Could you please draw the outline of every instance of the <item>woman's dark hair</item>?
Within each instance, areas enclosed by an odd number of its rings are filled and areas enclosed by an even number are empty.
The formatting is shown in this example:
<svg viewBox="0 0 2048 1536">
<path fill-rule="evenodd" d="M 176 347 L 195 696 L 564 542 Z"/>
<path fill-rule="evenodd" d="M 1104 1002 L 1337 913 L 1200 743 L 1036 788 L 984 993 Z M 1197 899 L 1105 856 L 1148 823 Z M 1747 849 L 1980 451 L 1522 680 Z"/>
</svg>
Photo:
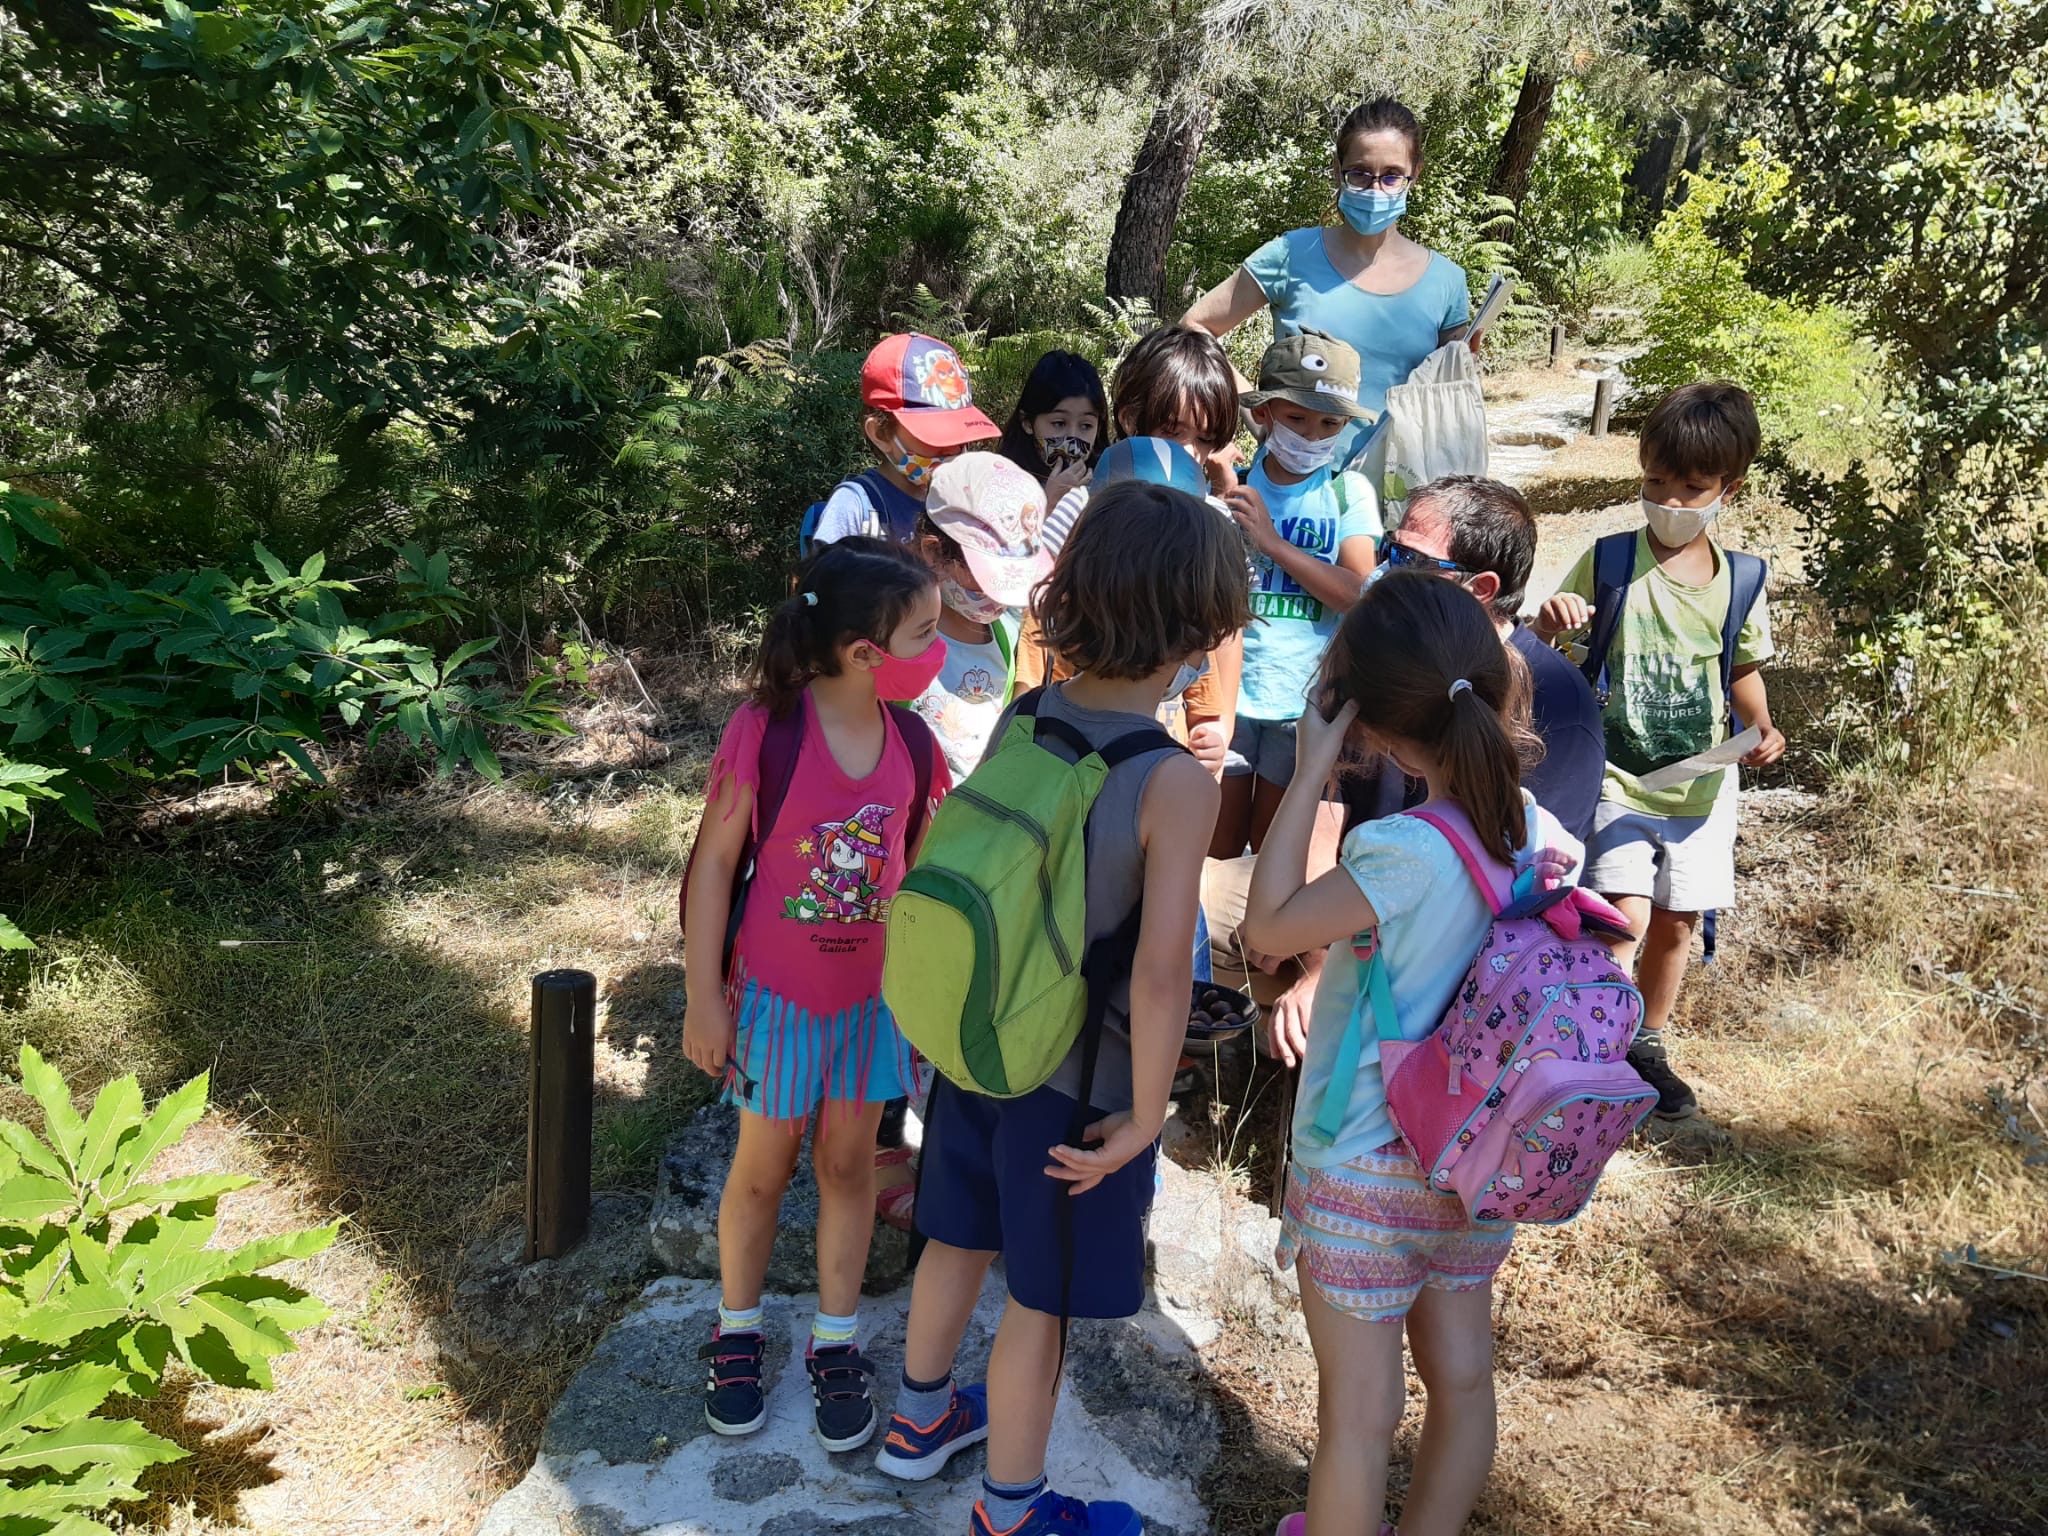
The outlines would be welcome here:
<svg viewBox="0 0 2048 1536">
<path fill-rule="evenodd" d="M 1035 597 L 1035 610 L 1048 646 L 1074 671 L 1109 679 L 1142 679 L 1169 662 L 1214 648 L 1249 623 L 1249 587 L 1242 540 L 1233 524 L 1197 497 L 1150 481 L 1119 481 L 1092 497 Z"/>
<path fill-rule="evenodd" d="M 770 616 L 751 675 L 754 701 L 779 718 L 795 706 L 812 678 L 838 675 L 840 646 L 865 638 L 887 649 L 890 638 L 922 593 L 937 583 L 935 574 L 909 548 L 881 539 L 854 536 L 826 546 L 800 567 L 795 590 Z"/>
<path fill-rule="evenodd" d="M 1420 170 L 1423 157 L 1421 126 L 1414 113 L 1395 98 L 1382 96 L 1363 101 L 1346 116 L 1336 131 L 1335 142 L 1337 160 L 1341 167 L 1347 147 L 1355 137 L 1387 130 L 1398 132 L 1407 140 L 1416 172 Z"/>
<path fill-rule="evenodd" d="M 1019 399 L 1004 428 L 1000 448 L 1003 455 L 1033 474 L 1042 485 L 1050 476 L 1029 424 L 1037 416 L 1053 411 L 1065 398 L 1084 397 L 1090 401 L 1098 416 L 1098 432 L 1087 461 L 1091 469 L 1109 440 L 1111 424 L 1103 381 L 1097 369 L 1088 359 L 1072 352 L 1053 350 L 1041 355 L 1025 380 Z"/>
<path fill-rule="evenodd" d="M 1436 756 L 1450 794 L 1468 814 L 1483 849 L 1505 863 L 1526 843 L 1526 818 L 1520 792 L 1521 764 L 1537 748 L 1530 722 L 1530 690 L 1526 672 L 1510 654 L 1485 608 L 1466 589 L 1431 572 L 1392 570 L 1369 586 L 1345 616 L 1323 657 L 1318 701 L 1329 716 L 1349 700 L 1358 706 L 1357 728 L 1368 738 L 1397 738 L 1417 743 Z M 1451 690 L 1461 678 L 1471 687 Z"/>
<path fill-rule="evenodd" d="M 1118 437 L 1169 436 L 1167 428 L 1178 420 L 1197 429 L 1198 440 L 1211 452 L 1232 441 L 1238 429 L 1238 396 L 1236 376 L 1220 342 L 1207 331 L 1179 324 L 1158 327 L 1140 340 L 1117 367 L 1113 389 Z M 1184 414 L 1192 413 L 1196 420 L 1186 423 Z"/>
</svg>

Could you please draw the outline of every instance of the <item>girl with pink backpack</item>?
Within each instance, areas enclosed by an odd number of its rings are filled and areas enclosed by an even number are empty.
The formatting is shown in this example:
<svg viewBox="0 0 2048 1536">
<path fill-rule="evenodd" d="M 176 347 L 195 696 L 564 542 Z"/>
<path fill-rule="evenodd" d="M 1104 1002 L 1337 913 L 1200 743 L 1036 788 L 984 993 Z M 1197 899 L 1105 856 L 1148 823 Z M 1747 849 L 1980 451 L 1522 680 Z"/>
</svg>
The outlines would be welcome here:
<svg viewBox="0 0 2048 1536">
<path fill-rule="evenodd" d="M 1434 573 L 1392 571 L 1369 585 L 1328 646 L 1319 686 L 1297 729 L 1297 768 L 1256 864 L 1242 934 L 1256 948 L 1281 955 L 1334 946 L 1315 998 L 1297 1101 L 1279 1261 L 1300 1266 L 1302 1303 L 1319 1370 L 1319 1437 L 1306 1512 L 1283 1520 L 1277 1536 L 1355 1536 L 1383 1518 L 1390 1447 L 1402 1417 L 1404 1333 L 1428 1396 L 1425 1421 L 1400 1526 L 1401 1536 L 1455 1536 L 1489 1474 L 1496 1440 L 1490 1285 L 1512 1242 L 1515 1220 L 1566 1220 L 1582 1206 L 1601 1165 L 1656 1097 L 1621 1065 L 1640 1002 L 1591 929 L 1619 918 L 1567 884 L 1583 849 L 1520 789 L 1520 761 L 1533 748 L 1526 676 L 1476 599 Z M 1305 861 L 1317 802 L 1346 745 L 1388 755 L 1431 790 L 1419 811 L 1364 823 L 1346 836 L 1337 868 L 1310 884 Z"/>
</svg>

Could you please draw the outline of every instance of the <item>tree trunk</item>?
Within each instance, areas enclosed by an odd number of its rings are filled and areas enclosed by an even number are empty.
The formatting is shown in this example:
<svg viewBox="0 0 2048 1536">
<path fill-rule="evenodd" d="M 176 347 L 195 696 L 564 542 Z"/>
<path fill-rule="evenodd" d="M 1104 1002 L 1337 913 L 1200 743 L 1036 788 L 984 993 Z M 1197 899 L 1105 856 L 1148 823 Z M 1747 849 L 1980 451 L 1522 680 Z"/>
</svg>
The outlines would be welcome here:
<svg viewBox="0 0 2048 1536">
<path fill-rule="evenodd" d="M 1506 197 L 1519 206 L 1527 193 L 1534 163 L 1552 106 L 1557 82 L 1555 76 L 1530 63 L 1526 68 L 1518 97 L 1498 150 L 1489 189 L 1490 194 Z"/>
<path fill-rule="evenodd" d="M 1661 218 L 1665 208 L 1669 178 L 1676 149 L 1680 124 L 1676 117 L 1668 115 L 1649 127 L 1639 136 L 1638 148 L 1627 177 L 1628 198 L 1636 231 L 1645 237 Z"/>
<path fill-rule="evenodd" d="M 1156 107 L 1133 166 L 1127 177 L 1106 263 L 1106 290 L 1111 297 L 1149 300 L 1156 313 L 1164 314 L 1166 265 L 1170 245 L 1215 106 L 1204 96 L 1180 110 L 1170 101 Z"/>
</svg>

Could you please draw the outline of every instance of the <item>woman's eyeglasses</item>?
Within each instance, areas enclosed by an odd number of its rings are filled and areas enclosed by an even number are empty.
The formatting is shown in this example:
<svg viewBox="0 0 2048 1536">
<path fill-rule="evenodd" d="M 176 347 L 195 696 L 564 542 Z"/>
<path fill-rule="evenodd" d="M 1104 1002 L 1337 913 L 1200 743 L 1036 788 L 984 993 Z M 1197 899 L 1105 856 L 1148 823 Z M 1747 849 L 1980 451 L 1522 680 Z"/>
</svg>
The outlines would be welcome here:
<svg viewBox="0 0 2048 1536">
<path fill-rule="evenodd" d="M 1392 533 L 1381 534 L 1376 546 L 1376 560 L 1381 565 L 1397 569 L 1414 569 L 1461 576 L 1473 574 L 1469 568 L 1450 560 L 1429 556 L 1396 542 Z"/>
<path fill-rule="evenodd" d="M 1412 174 L 1393 172 L 1377 173 L 1361 168 L 1347 168 L 1342 171 L 1341 178 L 1345 186 L 1351 190 L 1363 192 L 1376 189 L 1391 193 L 1400 191 L 1416 179 Z"/>
</svg>

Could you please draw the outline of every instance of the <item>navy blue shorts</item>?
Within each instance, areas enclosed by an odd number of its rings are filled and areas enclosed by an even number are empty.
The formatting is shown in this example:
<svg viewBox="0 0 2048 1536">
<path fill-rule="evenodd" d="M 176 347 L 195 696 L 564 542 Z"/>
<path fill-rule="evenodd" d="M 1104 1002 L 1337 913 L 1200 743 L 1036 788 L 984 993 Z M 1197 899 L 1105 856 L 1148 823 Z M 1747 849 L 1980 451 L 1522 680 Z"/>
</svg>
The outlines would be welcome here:
<svg viewBox="0 0 2048 1536">
<path fill-rule="evenodd" d="M 961 1249 L 1002 1253 L 1010 1296 L 1022 1306 L 1056 1316 L 1077 1318 L 1124 1318 L 1138 1313 L 1144 1295 L 1145 1219 L 1154 1191 L 1156 1147 L 1150 1148 L 1084 1195 L 1072 1197 L 1069 1185 L 1046 1175 L 1051 1147 L 1066 1140 L 1076 1101 L 1046 1086 L 1018 1099 L 1001 1100 L 968 1093 L 941 1076 L 935 1083 L 926 1117 L 915 1213 L 916 1228 L 927 1238 Z M 1071 1247 L 1063 1248 L 1060 1222 L 1062 1206 L 1072 1212 Z M 1071 1289 L 1064 1288 L 1066 1253 L 1072 1254 Z"/>
</svg>

